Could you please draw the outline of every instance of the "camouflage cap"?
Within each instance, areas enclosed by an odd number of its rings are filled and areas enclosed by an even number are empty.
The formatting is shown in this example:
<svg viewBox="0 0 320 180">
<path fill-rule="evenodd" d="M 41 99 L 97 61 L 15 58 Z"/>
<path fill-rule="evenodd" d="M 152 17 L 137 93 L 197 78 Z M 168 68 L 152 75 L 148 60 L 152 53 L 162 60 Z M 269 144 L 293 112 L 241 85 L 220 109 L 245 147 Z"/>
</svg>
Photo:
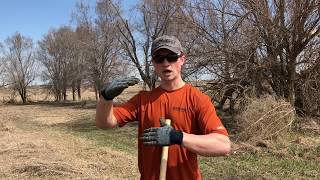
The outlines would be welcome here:
<svg viewBox="0 0 320 180">
<path fill-rule="evenodd" d="M 160 49 L 167 49 L 177 54 L 178 55 L 180 55 L 183 51 L 180 41 L 174 36 L 163 35 L 155 39 L 152 44 L 151 51 L 151 55 L 153 56 L 156 51 Z"/>
</svg>

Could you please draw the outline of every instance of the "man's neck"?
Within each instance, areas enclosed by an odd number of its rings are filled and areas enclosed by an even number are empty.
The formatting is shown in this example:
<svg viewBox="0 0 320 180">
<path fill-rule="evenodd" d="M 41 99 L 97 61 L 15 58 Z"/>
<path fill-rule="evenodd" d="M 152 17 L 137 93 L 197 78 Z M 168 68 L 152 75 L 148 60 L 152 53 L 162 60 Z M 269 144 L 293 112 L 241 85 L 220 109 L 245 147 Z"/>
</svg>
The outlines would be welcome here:
<svg viewBox="0 0 320 180">
<path fill-rule="evenodd" d="M 182 88 L 185 84 L 185 83 L 180 77 L 179 79 L 170 81 L 161 81 L 160 86 L 163 89 L 167 91 L 171 91 L 176 90 Z"/>
</svg>

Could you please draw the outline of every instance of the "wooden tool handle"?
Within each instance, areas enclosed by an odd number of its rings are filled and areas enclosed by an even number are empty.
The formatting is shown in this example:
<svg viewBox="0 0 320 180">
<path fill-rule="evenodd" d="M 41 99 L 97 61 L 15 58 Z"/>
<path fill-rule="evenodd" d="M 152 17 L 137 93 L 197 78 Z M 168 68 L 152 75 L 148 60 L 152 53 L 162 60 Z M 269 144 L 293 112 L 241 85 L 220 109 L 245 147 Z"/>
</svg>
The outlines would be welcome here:
<svg viewBox="0 0 320 180">
<path fill-rule="evenodd" d="M 168 154 L 169 146 L 163 146 L 162 149 L 161 163 L 160 166 L 160 173 L 159 180 L 165 180 L 166 178 L 167 164 L 168 158 Z M 166 118 L 165 123 L 170 126 L 171 124 L 171 120 Z"/>
</svg>

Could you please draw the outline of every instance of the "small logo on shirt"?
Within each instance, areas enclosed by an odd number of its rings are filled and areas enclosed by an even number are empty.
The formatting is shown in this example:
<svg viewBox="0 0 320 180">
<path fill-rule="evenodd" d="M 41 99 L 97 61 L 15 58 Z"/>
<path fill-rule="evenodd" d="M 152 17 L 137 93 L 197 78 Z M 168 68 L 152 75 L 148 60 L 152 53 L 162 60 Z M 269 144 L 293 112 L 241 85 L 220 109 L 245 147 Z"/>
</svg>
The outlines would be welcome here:
<svg viewBox="0 0 320 180">
<path fill-rule="evenodd" d="M 184 112 L 191 111 L 191 109 L 183 107 L 173 107 L 172 109 L 173 111 Z"/>
</svg>

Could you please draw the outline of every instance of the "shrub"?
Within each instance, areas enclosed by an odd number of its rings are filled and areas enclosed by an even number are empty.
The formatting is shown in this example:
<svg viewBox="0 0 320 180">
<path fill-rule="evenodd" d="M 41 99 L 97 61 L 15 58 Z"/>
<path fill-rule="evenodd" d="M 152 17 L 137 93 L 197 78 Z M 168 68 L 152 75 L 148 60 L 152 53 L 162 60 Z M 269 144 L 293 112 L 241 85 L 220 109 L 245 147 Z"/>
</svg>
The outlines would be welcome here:
<svg viewBox="0 0 320 180">
<path fill-rule="evenodd" d="M 270 140 L 286 133 L 290 129 L 295 116 L 295 111 L 293 107 L 289 103 L 282 99 L 277 100 L 271 96 L 267 96 L 262 98 L 246 98 L 245 104 L 242 111 L 237 115 L 237 120 L 239 128 L 238 140 L 245 141 L 249 141 Z"/>
</svg>

